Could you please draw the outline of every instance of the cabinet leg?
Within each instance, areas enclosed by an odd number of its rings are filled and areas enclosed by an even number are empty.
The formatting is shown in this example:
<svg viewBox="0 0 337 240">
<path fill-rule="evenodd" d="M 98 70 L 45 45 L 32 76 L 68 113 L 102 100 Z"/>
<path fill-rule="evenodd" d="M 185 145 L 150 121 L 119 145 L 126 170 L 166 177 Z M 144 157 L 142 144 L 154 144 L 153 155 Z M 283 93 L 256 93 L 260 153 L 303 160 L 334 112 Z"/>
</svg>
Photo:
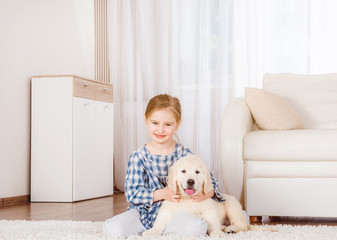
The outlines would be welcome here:
<svg viewBox="0 0 337 240">
<path fill-rule="evenodd" d="M 257 224 L 262 223 L 262 216 L 250 216 L 249 219 L 251 224 Z"/>
</svg>

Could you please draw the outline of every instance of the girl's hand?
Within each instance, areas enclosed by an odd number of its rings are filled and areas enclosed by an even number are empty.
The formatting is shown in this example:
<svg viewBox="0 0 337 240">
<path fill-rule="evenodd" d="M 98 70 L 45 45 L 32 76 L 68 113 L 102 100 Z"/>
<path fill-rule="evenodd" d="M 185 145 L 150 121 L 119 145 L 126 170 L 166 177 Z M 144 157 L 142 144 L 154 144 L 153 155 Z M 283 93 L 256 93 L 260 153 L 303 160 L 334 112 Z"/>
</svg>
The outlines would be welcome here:
<svg viewBox="0 0 337 240">
<path fill-rule="evenodd" d="M 181 195 L 177 194 L 169 188 L 167 187 L 165 187 L 165 188 L 154 191 L 154 198 L 153 202 L 159 201 L 162 200 L 166 200 L 174 202 L 179 202 L 180 198 L 180 196 Z"/>
<path fill-rule="evenodd" d="M 213 196 L 214 194 L 214 190 L 212 189 L 209 193 L 205 194 L 202 192 L 197 194 L 193 196 L 192 197 L 192 201 L 195 202 L 199 202 L 207 199 Z"/>
</svg>

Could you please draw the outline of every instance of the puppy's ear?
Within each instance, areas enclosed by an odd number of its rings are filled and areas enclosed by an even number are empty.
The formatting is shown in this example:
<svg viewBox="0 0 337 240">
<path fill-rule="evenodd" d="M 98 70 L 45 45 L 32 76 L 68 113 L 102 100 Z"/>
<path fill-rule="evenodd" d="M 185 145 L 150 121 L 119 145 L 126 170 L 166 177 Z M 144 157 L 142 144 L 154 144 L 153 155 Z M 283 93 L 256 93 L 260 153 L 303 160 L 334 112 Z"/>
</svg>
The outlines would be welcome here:
<svg viewBox="0 0 337 240">
<path fill-rule="evenodd" d="M 204 172 L 203 170 L 204 177 L 203 190 L 204 194 L 206 194 L 210 192 L 213 188 L 212 184 L 211 177 L 210 173 L 206 167 L 204 167 Z"/>
<path fill-rule="evenodd" d="M 177 192 L 176 174 L 176 172 L 174 164 L 169 168 L 168 173 L 168 187 L 175 192 Z"/>
</svg>

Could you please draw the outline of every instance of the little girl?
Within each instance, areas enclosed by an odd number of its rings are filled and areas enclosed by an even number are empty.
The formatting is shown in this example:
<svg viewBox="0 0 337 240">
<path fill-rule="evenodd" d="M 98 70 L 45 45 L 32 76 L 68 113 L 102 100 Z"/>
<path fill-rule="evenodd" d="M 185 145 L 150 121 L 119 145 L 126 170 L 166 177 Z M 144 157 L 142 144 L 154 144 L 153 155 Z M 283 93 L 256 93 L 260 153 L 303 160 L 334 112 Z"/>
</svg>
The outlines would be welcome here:
<svg viewBox="0 0 337 240">
<path fill-rule="evenodd" d="M 144 146 L 132 153 L 129 159 L 126 175 L 125 190 L 127 201 L 131 203 L 127 211 L 121 214 L 107 220 L 104 225 L 104 232 L 111 237 L 126 237 L 132 235 L 139 234 L 152 227 L 155 220 L 162 201 L 163 200 L 178 202 L 181 196 L 168 188 L 166 180 L 168 173 L 168 168 L 176 161 L 192 152 L 181 144 L 176 142 L 173 138 L 181 123 L 181 106 L 178 99 L 166 94 L 162 94 L 154 97 L 148 103 L 145 113 L 145 123 L 151 140 Z M 173 219 L 166 229 L 164 233 L 188 234 L 198 236 L 207 234 L 207 223 L 194 215 L 186 214 Z M 225 201 L 217 191 L 218 185 L 212 174 L 213 190 L 205 194 L 202 193 L 192 196 L 193 201 L 202 201 L 211 197 L 218 201 Z"/>
</svg>

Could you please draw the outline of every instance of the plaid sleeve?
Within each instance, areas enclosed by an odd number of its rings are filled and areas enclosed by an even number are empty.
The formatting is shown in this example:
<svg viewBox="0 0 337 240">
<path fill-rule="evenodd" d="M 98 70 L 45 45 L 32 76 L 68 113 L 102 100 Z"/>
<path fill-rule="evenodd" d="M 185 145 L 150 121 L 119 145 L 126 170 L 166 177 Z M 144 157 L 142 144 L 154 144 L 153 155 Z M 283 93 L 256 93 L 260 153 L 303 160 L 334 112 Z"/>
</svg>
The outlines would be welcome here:
<svg viewBox="0 0 337 240">
<path fill-rule="evenodd" d="M 135 153 L 130 156 L 128 164 L 128 168 L 126 173 L 125 190 L 125 194 L 128 202 L 135 205 L 140 204 L 148 204 L 152 205 L 153 201 L 153 193 L 156 189 L 149 189 L 146 183 L 146 178 L 147 176 L 142 161 L 136 153 Z"/>
<path fill-rule="evenodd" d="M 191 150 L 187 147 L 183 147 L 183 156 L 185 156 L 189 154 L 193 154 Z"/>
<path fill-rule="evenodd" d="M 218 191 L 218 183 L 216 179 L 214 177 L 212 173 L 210 173 L 212 182 L 213 188 L 215 194 L 214 195 L 212 198 L 217 201 L 220 202 L 224 202 L 225 200 L 225 199 Z"/>
</svg>

